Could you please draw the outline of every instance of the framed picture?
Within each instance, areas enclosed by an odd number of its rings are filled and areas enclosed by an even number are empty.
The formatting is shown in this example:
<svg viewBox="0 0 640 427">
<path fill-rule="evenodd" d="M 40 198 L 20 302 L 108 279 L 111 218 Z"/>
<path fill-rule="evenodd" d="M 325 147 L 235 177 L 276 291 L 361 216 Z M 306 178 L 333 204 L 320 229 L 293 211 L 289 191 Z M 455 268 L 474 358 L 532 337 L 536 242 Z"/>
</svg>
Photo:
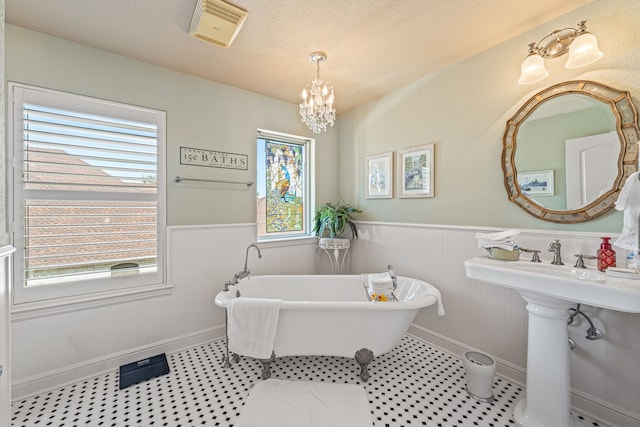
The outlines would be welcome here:
<svg viewBox="0 0 640 427">
<path fill-rule="evenodd" d="M 381 198 L 393 198 L 393 152 L 387 153 L 379 154 L 366 157 L 366 198 L 372 199 Z"/>
<path fill-rule="evenodd" d="M 428 197 L 434 197 L 434 144 L 430 144 L 399 151 L 399 158 L 401 173 L 401 182 L 400 197 L 405 198 Z"/>
<path fill-rule="evenodd" d="M 522 193 L 532 196 L 554 196 L 554 170 L 543 170 L 541 171 L 518 172 L 517 179 L 519 187 Z"/>
</svg>

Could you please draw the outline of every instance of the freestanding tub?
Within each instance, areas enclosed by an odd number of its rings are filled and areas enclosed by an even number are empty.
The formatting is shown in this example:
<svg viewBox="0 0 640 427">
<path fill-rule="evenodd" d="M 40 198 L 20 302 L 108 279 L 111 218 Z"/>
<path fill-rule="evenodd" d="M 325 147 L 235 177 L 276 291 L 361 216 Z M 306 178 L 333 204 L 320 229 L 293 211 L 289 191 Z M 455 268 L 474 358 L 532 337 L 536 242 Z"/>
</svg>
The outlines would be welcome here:
<svg viewBox="0 0 640 427">
<path fill-rule="evenodd" d="M 285 275 L 281 276 L 256 276 L 244 279 L 227 291 L 220 291 L 215 298 L 216 305 L 227 308 L 231 298 L 236 298 L 238 290 L 241 297 L 282 299 L 274 345 L 274 355 L 268 360 L 261 360 L 263 367 L 262 377 L 266 379 L 270 376 L 269 364 L 275 357 L 312 355 L 323 356 L 355 357 L 361 368 L 361 380 L 368 381 L 367 366 L 374 357 L 387 353 L 397 345 L 420 309 L 434 304 L 438 304 L 438 314 L 444 314 L 440 300 L 440 293 L 433 285 L 420 280 L 398 276 L 397 288 L 394 292 L 395 300 L 387 302 L 372 302 L 365 286 L 366 277 L 362 275 Z"/>
</svg>

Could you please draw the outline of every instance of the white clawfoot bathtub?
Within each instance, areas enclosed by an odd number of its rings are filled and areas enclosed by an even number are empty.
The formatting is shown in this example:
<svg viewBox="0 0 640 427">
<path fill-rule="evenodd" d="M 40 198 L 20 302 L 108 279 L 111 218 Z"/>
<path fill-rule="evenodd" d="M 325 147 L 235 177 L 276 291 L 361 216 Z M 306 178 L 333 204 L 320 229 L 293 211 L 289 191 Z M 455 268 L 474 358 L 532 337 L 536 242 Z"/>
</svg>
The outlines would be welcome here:
<svg viewBox="0 0 640 427">
<path fill-rule="evenodd" d="M 401 276 L 397 277 L 397 289 L 393 292 L 397 301 L 371 302 L 361 275 L 287 275 L 281 276 L 256 276 L 244 279 L 227 291 L 220 291 L 215 298 L 216 305 L 226 308 L 232 298 L 236 297 L 238 290 L 241 297 L 282 299 L 273 349 L 276 357 L 307 355 L 353 357 L 357 350 L 364 350 L 356 359 L 362 368 L 361 377 L 366 382 L 369 376 L 365 368 L 373 357 L 385 354 L 397 346 L 419 310 L 437 303 L 439 315 L 444 314 L 440 299 L 440 292 L 428 282 Z M 270 376 L 269 363 L 273 358 L 268 361 L 262 361 L 265 366 L 263 378 Z"/>
</svg>

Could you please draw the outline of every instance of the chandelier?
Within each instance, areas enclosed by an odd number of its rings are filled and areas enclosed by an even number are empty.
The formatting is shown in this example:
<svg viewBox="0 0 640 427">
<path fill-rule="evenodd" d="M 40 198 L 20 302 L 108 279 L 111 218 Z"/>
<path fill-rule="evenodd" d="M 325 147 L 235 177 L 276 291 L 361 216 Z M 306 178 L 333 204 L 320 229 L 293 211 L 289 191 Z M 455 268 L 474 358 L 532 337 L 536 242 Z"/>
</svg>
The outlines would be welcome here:
<svg viewBox="0 0 640 427">
<path fill-rule="evenodd" d="M 301 120 L 316 134 L 326 131 L 327 125 L 333 126 L 335 119 L 335 115 L 336 111 L 333 107 L 334 95 L 333 87 L 330 82 L 325 82 L 320 79 L 319 69 L 320 63 L 325 61 L 327 57 L 326 53 L 322 52 L 312 52 L 309 57 L 311 61 L 316 63 L 317 67 L 317 74 L 310 84 L 306 85 L 302 92 L 302 102 L 299 106 Z"/>
</svg>

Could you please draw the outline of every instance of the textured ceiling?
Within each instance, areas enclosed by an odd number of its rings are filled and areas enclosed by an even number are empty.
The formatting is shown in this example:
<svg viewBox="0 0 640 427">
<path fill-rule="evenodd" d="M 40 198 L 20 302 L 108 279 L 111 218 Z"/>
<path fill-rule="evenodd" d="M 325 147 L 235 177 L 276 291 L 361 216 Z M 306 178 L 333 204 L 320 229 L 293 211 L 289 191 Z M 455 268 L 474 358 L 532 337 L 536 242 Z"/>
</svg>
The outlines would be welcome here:
<svg viewBox="0 0 640 427">
<path fill-rule="evenodd" d="M 520 34 L 594 0 L 235 0 L 231 3 L 248 11 L 249 15 L 237 38 L 228 50 L 187 35 L 197 0 L 6 0 L 6 22 L 168 68 L 288 101 L 299 103 L 301 89 L 315 76 L 315 65 L 309 61 L 309 53 L 320 49 L 329 55 L 320 68 L 321 78 L 334 84 L 338 114 L 381 96 L 386 93 Z"/>
</svg>

